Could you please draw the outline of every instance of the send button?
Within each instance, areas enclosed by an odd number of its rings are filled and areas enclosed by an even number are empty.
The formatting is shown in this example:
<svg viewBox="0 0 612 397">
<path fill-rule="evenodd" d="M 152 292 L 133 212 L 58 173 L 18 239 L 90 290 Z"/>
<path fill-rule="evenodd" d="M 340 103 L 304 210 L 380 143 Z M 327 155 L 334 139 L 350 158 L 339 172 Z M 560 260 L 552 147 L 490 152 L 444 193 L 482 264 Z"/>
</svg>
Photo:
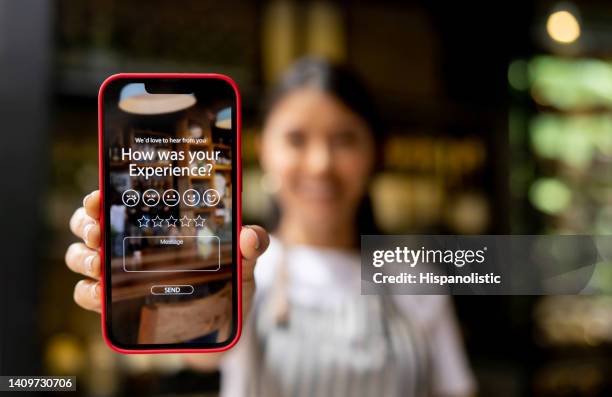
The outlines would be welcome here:
<svg viewBox="0 0 612 397">
<path fill-rule="evenodd" d="M 151 293 L 154 295 L 191 295 L 194 291 L 194 287 L 190 285 L 155 285 L 151 287 Z"/>
</svg>

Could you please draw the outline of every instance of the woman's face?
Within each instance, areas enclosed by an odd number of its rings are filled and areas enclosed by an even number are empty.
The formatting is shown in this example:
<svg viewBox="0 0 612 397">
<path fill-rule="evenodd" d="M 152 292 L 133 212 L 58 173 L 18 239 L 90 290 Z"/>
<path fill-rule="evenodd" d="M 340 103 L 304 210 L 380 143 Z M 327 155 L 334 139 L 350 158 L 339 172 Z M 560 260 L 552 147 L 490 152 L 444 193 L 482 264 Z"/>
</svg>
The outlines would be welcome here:
<svg viewBox="0 0 612 397">
<path fill-rule="evenodd" d="M 279 101 L 271 111 L 265 124 L 260 147 L 261 164 L 267 176 L 278 189 L 276 197 L 283 212 L 311 225 L 323 227 L 333 226 L 337 222 L 353 221 L 357 207 L 365 192 L 374 161 L 374 145 L 372 133 L 362 118 L 333 96 L 315 88 L 304 88 L 292 92 Z"/>
</svg>

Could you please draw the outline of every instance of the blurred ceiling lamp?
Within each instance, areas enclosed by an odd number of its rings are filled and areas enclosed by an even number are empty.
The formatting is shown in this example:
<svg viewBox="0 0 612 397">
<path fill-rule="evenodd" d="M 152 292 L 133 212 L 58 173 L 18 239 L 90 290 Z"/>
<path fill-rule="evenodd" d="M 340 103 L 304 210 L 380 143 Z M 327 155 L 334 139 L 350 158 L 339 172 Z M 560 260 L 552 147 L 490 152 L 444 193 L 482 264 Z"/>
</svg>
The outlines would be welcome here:
<svg viewBox="0 0 612 397">
<path fill-rule="evenodd" d="M 551 13 L 549 16 L 546 25 L 546 29 L 550 37 L 555 41 L 564 44 L 570 44 L 576 41 L 579 37 L 581 33 L 580 25 L 575 15 L 565 9 Z"/>
<path fill-rule="evenodd" d="M 192 94 L 151 94 L 147 92 L 143 83 L 129 83 L 121 90 L 119 104 L 120 109 L 128 113 L 144 115 L 156 115 L 177 112 L 188 108 L 192 106 L 196 103 L 196 97 Z"/>
<path fill-rule="evenodd" d="M 218 112 L 216 118 L 215 125 L 217 128 L 229 130 L 232 128 L 231 111 L 231 107 L 228 107 L 223 109 Z"/>
</svg>

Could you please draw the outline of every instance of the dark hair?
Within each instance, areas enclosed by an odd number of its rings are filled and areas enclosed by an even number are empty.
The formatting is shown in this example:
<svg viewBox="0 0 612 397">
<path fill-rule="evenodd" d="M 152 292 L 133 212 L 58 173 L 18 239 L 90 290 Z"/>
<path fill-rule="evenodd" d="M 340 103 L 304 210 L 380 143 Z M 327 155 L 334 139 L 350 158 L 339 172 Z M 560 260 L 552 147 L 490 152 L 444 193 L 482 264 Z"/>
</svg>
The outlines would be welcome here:
<svg viewBox="0 0 612 397">
<path fill-rule="evenodd" d="M 306 57 L 297 61 L 291 66 L 272 90 L 266 103 L 266 114 L 270 111 L 282 98 L 298 89 L 310 87 L 319 89 L 335 97 L 365 121 L 374 137 L 376 158 L 375 163 L 377 169 L 382 163 L 383 148 L 386 132 L 373 100 L 362 81 L 354 72 L 344 65 L 330 63 L 320 58 Z M 375 222 L 371 200 L 367 193 L 358 207 L 356 238 L 359 239 L 361 234 L 378 234 L 379 230 Z M 274 209 L 275 213 L 268 228 L 274 229 L 277 225 L 280 215 L 280 209 L 275 202 Z"/>
<path fill-rule="evenodd" d="M 332 95 L 365 121 L 375 138 L 377 160 L 382 159 L 382 150 L 386 129 L 383 125 L 375 104 L 366 87 L 361 80 L 351 69 L 344 65 L 331 63 L 320 58 L 306 57 L 298 60 L 289 68 L 269 94 L 266 104 L 266 114 L 284 97 L 297 89 L 309 87 L 316 88 Z M 378 160 L 375 164 L 382 164 Z"/>
</svg>

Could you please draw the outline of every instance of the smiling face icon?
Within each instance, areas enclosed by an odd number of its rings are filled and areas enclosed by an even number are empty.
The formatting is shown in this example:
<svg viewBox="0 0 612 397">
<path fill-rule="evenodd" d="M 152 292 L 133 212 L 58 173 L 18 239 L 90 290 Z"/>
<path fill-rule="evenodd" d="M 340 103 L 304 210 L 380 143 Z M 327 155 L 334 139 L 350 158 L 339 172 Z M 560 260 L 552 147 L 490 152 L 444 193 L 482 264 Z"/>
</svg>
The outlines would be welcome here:
<svg viewBox="0 0 612 397">
<path fill-rule="evenodd" d="M 138 192 L 132 189 L 127 189 L 122 195 L 122 201 L 125 205 L 129 207 L 133 207 L 137 205 L 140 197 Z"/>
<path fill-rule="evenodd" d="M 152 189 L 147 189 L 143 194 L 143 200 L 144 204 L 150 207 L 156 206 L 159 202 L 160 200 L 160 196 L 158 192 L 156 190 Z"/>
<path fill-rule="evenodd" d="M 163 192 L 162 199 L 165 205 L 170 206 L 176 206 L 180 201 L 180 195 L 178 191 L 173 189 L 169 189 Z"/>
<path fill-rule="evenodd" d="M 202 195 L 202 199 L 204 203 L 208 206 L 215 206 L 220 200 L 220 195 L 218 191 L 214 189 L 207 189 Z"/>
<path fill-rule="evenodd" d="M 198 204 L 200 200 L 200 196 L 199 192 L 194 189 L 187 189 L 183 194 L 183 199 L 184 203 L 188 206 L 193 206 L 191 207 L 198 205 Z"/>
</svg>

